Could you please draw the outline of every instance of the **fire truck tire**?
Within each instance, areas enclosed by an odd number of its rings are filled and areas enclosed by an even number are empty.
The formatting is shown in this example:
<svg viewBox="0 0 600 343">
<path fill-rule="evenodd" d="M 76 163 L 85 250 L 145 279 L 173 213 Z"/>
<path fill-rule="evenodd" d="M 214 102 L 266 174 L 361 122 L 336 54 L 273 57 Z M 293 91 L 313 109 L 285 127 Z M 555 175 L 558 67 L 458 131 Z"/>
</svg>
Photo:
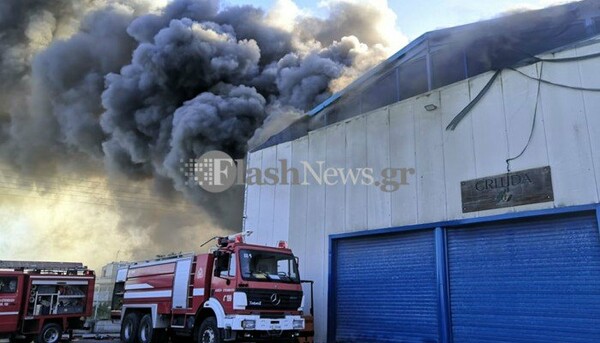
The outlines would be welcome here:
<svg viewBox="0 0 600 343">
<path fill-rule="evenodd" d="M 165 329 L 153 329 L 152 316 L 149 314 L 145 314 L 142 318 L 140 322 L 138 333 L 138 343 L 162 343 L 167 341 L 167 337 Z"/>
<path fill-rule="evenodd" d="M 138 330 L 140 322 L 139 314 L 135 312 L 130 312 L 132 313 L 127 314 L 123 320 L 121 327 L 120 338 L 122 343 L 138 343 Z"/>
<path fill-rule="evenodd" d="M 42 329 L 38 335 L 36 339 L 36 343 L 57 343 L 61 341 L 62 335 L 62 330 L 61 326 L 55 323 L 49 323 L 44 325 Z"/>
<path fill-rule="evenodd" d="M 197 343 L 221 343 L 223 342 L 222 338 L 222 334 L 221 330 L 217 326 L 217 322 L 215 317 L 207 317 L 202 323 L 199 329 L 198 335 L 198 339 Z"/>
</svg>

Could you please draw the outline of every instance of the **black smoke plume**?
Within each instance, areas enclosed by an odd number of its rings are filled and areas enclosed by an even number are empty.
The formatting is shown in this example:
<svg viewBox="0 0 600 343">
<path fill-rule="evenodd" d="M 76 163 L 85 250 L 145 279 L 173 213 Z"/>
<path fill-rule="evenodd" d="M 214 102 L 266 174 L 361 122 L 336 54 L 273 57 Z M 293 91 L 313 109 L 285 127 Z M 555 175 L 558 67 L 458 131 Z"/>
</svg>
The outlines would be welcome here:
<svg viewBox="0 0 600 343">
<path fill-rule="evenodd" d="M 295 118 L 327 98 L 336 88 L 390 54 L 390 39 L 371 27 L 384 18 L 389 22 L 390 11 L 384 3 L 374 5 L 348 0 L 334 1 L 328 19 L 299 15 L 288 28 L 277 24 L 272 14 L 251 6 L 222 6 L 217 0 L 172 0 L 163 8 L 156 8 L 152 1 L 86 0 L 5 0 L 0 2 L 0 156 L 5 167 L 17 172 L 42 178 L 64 175 L 117 178 L 131 183 L 150 182 L 157 197 L 176 200 L 180 197 L 192 202 L 209 215 L 208 220 L 224 229 L 239 230 L 241 222 L 242 190 L 240 186 L 222 194 L 207 194 L 198 187 L 186 185 L 180 161 L 198 157 L 209 150 L 221 150 L 236 158 L 244 158 L 250 140 L 257 131 L 263 139 L 274 133 L 262 123 L 278 122 L 277 118 Z M 280 5 L 295 7 L 287 0 Z"/>
</svg>

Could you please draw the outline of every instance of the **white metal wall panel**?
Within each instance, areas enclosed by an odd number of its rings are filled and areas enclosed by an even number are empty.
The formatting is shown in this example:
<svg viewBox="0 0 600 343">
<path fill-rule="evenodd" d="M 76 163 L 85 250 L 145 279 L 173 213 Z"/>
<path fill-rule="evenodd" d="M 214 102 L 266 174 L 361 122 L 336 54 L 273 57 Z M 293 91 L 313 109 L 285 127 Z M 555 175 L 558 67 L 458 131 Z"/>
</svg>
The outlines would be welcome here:
<svg viewBox="0 0 600 343">
<path fill-rule="evenodd" d="M 258 223 L 259 230 L 256 231 L 258 241 L 266 245 L 273 245 L 274 231 L 273 224 L 274 226 L 275 190 L 275 185 L 262 185 L 260 193 L 260 213 Z M 261 168 L 263 175 L 266 169 L 275 167 L 277 149 L 276 145 L 263 150 Z"/>
<path fill-rule="evenodd" d="M 280 183 L 275 186 L 275 200 L 273 214 L 274 218 L 273 223 L 273 229 L 274 235 L 271 239 L 271 243 L 274 245 L 281 240 L 289 241 L 289 219 L 291 187 L 291 178 L 286 186 Z M 280 160 L 284 160 L 288 163 L 287 167 L 291 168 L 292 152 L 292 142 L 287 142 L 277 146 L 275 165 L 281 170 Z"/>
<path fill-rule="evenodd" d="M 598 197 L 600 197 L 600 114 L 600 92 L 583 92 L 584 108 L 586 116 L 587 127 L 590 138 L 591 149 L 595 174 L 596 185 Z M 600 88 L 600 59 L 591 59 L 578 62 L 578 69 L 582 87 L 595 88 Z M 577 49 L 577 56 L 585 56 L 600 52 L 600 45 L 592 45 Z"/>
<path fill-rule="evenodd" d="M 502 98 L 502 78 L 498 77 L 488 91 L 483 100 L 478 103 L 469 114 L 472 120 L 474 128 L 472 132 L 474 144 L 476 168 L 478 176 L 494 175 L 500 171 L 506 171 L 506 159 L 508 155 L 507 148 L 506 126 Z M 488 73 L 479 77 L 472 78 L 469 83 L 470 89 L 471 99 L 473 99 L 489 81 L 493 74 Z"/>
<path fill-rule="evenodd" d="M 594 202 L 598 201 L 597 190 L 591 185 L 595 185 L 595 181 L 589 136 L 583 105 L 583 93 L 579 91 L 561 88 L 550 85 L 542 85 L 541 94 L 543 112 L 548 143 L 548 151 L 552 169 L 552 173 L 555 202 L 563 206 Z M 576 63 L 545 63 L 542 74 L 543 79 L 580 87 L 579 71 Z M 575 56 L 574 51 L 567 51 L 551 56 L 558 58 Z"/>
<path fill-rule="evenodd" d="M 327 260 L 328 248 L 329 243 L 327 238 L 330 234 L 344 231 L 345 221 L 345 198 L 346 186 L 341 183 L 325 187 L 325 227 L 324 225 L 325 236 L 320 243 L 324 254 L 321 260 Z M 345 123 L 341 123 L 327 127 L 326 144 L 326 168 L 345 168 L 346 156 L 346 140 Z M 321 301 L 327 305 L 328 275 L 328 269 L 325 263 L 322 263 L 324 267 L 321 276 L 317 279 L 322 280 L 317 288 L 322 292 L 322 296 Z M 325 314 L 327 309 L 325 305 L 323 309 Z"/>
<path fill-rule="evenodd" d="M 514 71 L 506 70 L 501 75 L 502 81 L 503 99 L 507 130 L 509 158 L 513 158 L 520 154 L 527 143 L 531 132 L 535 108 L 538 82 L 527 78 Z M 545 125 L 543 112 L 544 108 L 539 101 L 533 136 L 522 156 L 510 162 L 510 168 L 514 171 L 540 167 L 549 165 Z M 539 65 L 530 65 L 519 69 L 524 72 L 535 77 L 539 77 Z M 538 203 L 517 207 L 521 211 L 547 208 L 549 203 Z M 499 208 L 495 213 L 504 213 Z M 506 210 L 518 210 L 510 208 Z"/>
<path fill-rule="evenodd" d="M 307 192 L 307 187 L 299 185 L 291 187 L 290 191 L 291 195 L 290 200 L 290 220 L 289 245 L 295 254 L 300 257 L 300 274 L 302 278 L 306 278 L 307 265 L 306 256 L 307 234 L 307 207 L 308 203 Z M 302 170 L 300 162 L 308 160 L 308 137 L 303 138 L 292 142 L 292 157 L 291 166 L 301 171 Z M 300 177 L 302 180 L 302 173 Z"/>
<path fill-rule="evenodd" d="M 246 184 L 246 198 L 244 206 L 245 210 L 244 217 L 244 231 L 250 230 L 254 233 L 245 239 L 249 243 L 258 243 L 258 232 L 260 229 L 258 225 L 259 221 L 260 207 L 260 198 L 261 186 L 257 185 L 250 185 Z M 247 168 L 260 168 L 262 164 L 262 150 L 248 154 L 247 162 Z"/>
<path fill-rule="evenodd" d="M 415 115 L 416 125 L 416 167 L 417 175 L 416 179 L 418 194 L 418 222 L 433 222 L 446 217 L 445 177 L 444 164 L 441 114 L 437 111 L 428 111 L 423 107 L 431 101 L 424 96 L 416 99 L 413 109 Z"/>
<path fill-rule="evenodd" d="M 442 124 L 444 139 L 445 181 L 446 210 L 449 217 L 462 218 L 475 216 L 477 212 L 464 214 L 462 212 L 462 204 L 454 199 L 460 199 L 461 195 L 461 182 L 467 179 L 477 177 L 477 169 L 475 165 L 475 161 L 473 137 L 473 125 L 472 118 L 468 117 L 463 120 L 454 131 L 448 131 L 444 129 L 452 120 L 470 101 L 468 84 L 463 82 L 448 87 L 440 94 L 442 107 L 440 108 L 442 119 Z M 458 161 L 462 163 L 455 163 Z"/>
<path fill-rule="evenodd" d="M 537 90 L 537 82 L 526 78 L 514 71 L 505 70 L 502 74 L 503 95 L 504 111 L 506 119 L 506 124 L 508 136 L 508 149 L 510 157 L 515 157 L 520 153 L 527 143 L 531 130 L 536 100 Z M 545 134 L 545 124 L 543 120 L 543 110 L 542 106 L 538 106 L 538 110 L 534 133 L 531 141 L 527 149 L 521 157 L 510 162 L 511 170 L 523 170 L 548 165 L 548 161 L 547 144 Z M 531 65 L 519 69 L 529 75 L 536 77 L 539 75 L 536 65 Z"/>
<path fill-rule="evenodd" d="M 346 186 L 340 182 L 336 183 L 338 184 L 325 187 L 325 229 L 328 234 L 331 233 L 344 231 L 345 221 L 345 196 Z M 346 155 L 345 150 L 346 146 L 345 127 L 343 123 L 339 123 L 328 128 L 326 139 L 326 160 L 325 168 L 345 168 Z M 327 244 L 326 239 L 324 244 Z"/>
<path fill-rule="evenodd" d="M 353 119 L 346 123 L 346 146 L 345 161 L 347 169 L 362 168 L 367 167 L 367 150 L 366 127 L 366 120 L 364 116 L 353 118 Z M 346 198 L 345 203 L 346 211 L 345 215 L 346 231 L 355 231 L 367 228 L 367 191 L 366 187 L 354 187 L 348 184 L 346 187 Z"/>
<path fill-rule="evenodd" d="M 319 185 L 314 181 L 308 186 L 307 227 L 306 231 L 307 235 L 306 255 L 304 260 L 309 268 L 305 271 L 306 278 L 314 280 L 319 280 L 319 284 L 322 285 L 324 281 L 322 277 L 325 272 L 325 265 L 326 255 L 324 244 L 326 240 L 325 229 L 325 185 Z M 326 130 L 320 130 L 309 133 L 309 139 L 308 162 L 316 168 L 317 161 L 325 161 L 326 157 Z M 327 318 L 325 295 L 326 289 L 318 287 L 315 290 L 315 318 Z M 325 321 L 317 320 L 315 323 L 315 331 L 319 333 L 324 333 L 326 329 Z M 315 341 L 319 341 L 324 338 L 317 336 Z"/>
<path fill-rule="evenodd" d="M 415 147 L 415 126 L 414 115 L 412 109 L 414 101 L 411 100 L 398 103 L 389 107 L 390 125 L 390 166 L 400 168 L 415 168 L 416 164 Z M 391 218 L 392 226 L 398 226 L 417 222 L 417 196 L 416 175 L 407 174 L 408 185 L 401 185 L 399 189 L 391 194 Z"/>
<path fill-rule="evenodd" d="M 469 114 L 473 123 L 473 130 L 472 132 L 475 151 L 475 168 L 477 177 L 481 177 L 498 174 L 506 172 L 506 160 L 508 157 L 508 147 L 502 93 L 502 78 L 498 77 L 485 96 Z M 476 96 L 492 77 L 493 73 L 488 73 L 470 80 L 470 95 L 472 100 Z M 501 213 L 512 211 L 512 208 L 502 208 L 485 211 L 486 215 Z"/>
<path fill-rule="evenodd" d="M 377 184 L 383 170 L 390 167 L 389 122 L 389 117 L 388 108 L 386 107 L 380 110 L 367 114 L 367 166 L 373 169 L 375 182 L 374 186 L 367 186 L 367 222 L 368 228 L 385 228 L 391 226 L 391 194 L 388 192 L 381 191 Z"/>
</svg>

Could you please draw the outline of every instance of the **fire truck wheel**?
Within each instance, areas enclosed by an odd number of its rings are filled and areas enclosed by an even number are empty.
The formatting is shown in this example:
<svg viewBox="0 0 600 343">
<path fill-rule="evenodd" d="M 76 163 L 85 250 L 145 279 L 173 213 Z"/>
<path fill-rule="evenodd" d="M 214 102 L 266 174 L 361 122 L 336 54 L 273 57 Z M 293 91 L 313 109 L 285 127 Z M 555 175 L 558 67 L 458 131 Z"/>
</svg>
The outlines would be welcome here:
<svg viewBox="0 0 600 343">
<path fill-rule="evenodd" d="M 213 317 L 207 317 L 202 323 L 199 330 L 198 337 L 198 343 L 222 343 L 221 332 L 218 328 L 216 319 Z"/>
<path fill-rule="evenodd" d="M 138 329 L 140 322 L 139 316 L 136 312 L 132 312 L 127 314 L 123 320 L 121 327 L 120 338 L 123 343 L 137 343 Z"/>
<path fill-rule="evenodd" d="M 139 343 L 162 343 L 167 341 L 166 331 L 161 329 L 155 330 L 153 327 L 152 318 L 150 314 L 145 314 L 142 318 L 140 322 L 138 334 L 138 339 Z"/>
<path fill-rule="evenodd" d="M 62 327 L 57 324 L 53 323 L 49 323 L 44 325 L 41 331 L 37 337 L 37 343 L 57 343 L 61 340 L 62 336 Z"/>
</svg>

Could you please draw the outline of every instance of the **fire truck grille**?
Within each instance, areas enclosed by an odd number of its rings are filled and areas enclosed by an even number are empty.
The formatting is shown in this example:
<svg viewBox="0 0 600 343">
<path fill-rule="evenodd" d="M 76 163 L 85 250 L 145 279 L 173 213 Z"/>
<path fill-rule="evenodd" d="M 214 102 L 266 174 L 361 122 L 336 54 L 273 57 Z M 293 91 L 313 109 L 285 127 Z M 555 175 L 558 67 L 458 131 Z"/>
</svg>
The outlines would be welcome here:
<svg viewBox="0 0 600 343">
<path fill-rule="evenodd" d="M 296 311 L 301 306 L 302 296 L 302 292 L 298 291 L 267 290 L 252 290 L 246 289 L 245 291 L 247 295 L 248 304 L 246 308 L 249 309 L 276 310 L 291 310 Z"/>
</svg>

